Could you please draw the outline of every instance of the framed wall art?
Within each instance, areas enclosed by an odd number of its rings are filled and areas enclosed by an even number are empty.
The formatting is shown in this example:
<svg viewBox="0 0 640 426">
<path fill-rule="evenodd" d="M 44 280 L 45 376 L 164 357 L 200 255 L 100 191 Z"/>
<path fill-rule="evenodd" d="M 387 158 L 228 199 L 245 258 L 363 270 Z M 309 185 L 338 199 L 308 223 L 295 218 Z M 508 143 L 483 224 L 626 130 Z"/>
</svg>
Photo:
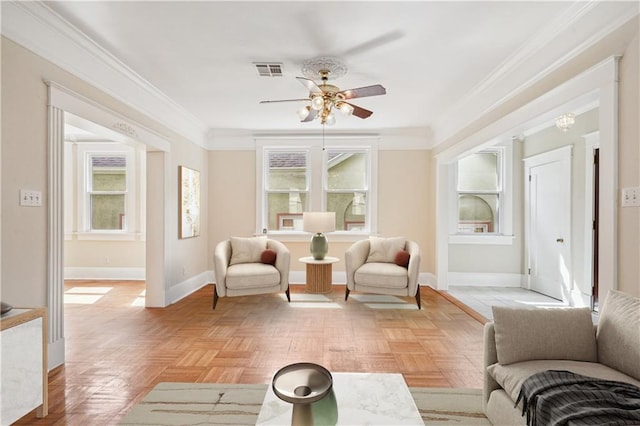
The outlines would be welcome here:
<svg viewBox="0 0 640 426">
<path fill-rule="evenodd" d="M 195 237 L 200 236 L 200 211 L 201 203 L 200 199 L 201 193 L 201 187 L 200 172 L 185 166 L 179 166 L 179 198 L 180 202 L 179 215 L 179 239 Z"/>
</svg>

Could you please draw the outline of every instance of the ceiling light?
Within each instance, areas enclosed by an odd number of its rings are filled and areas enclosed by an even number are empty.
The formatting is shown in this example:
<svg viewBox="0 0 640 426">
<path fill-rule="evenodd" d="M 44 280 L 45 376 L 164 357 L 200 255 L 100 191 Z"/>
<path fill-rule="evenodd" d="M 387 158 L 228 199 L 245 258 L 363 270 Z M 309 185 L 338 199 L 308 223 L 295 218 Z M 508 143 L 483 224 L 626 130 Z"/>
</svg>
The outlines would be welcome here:
<svg viewBox="0 0 640 426">
<path fill-rule="evenodd" d="M 347 116 L 349 116 L 353 113 L 354 109 L 353 106 L 345 102 L 341 102 L 338 106 L 338 107 L 343 114 Z"/>
<path fill-rule="evenodd" d="M 335 116 L 333 112 L 331 111 L 326 117 L 325 122 L 327 125 L 331 125 L 335 124 Z"/>
<path fill-rule="evenodd" d="M 569 130 L 575 123 L 575 115 L 572 113 L 564 113 L 556 118 L 555 121 L 556 127 L 560 129 L 565 132 Z"/>
<path fill-rule="evenodd" d="M 304 106 L 297 111 L 297 113 L 301 121 L 305 120 L 309 115 L 311 108 L 310 106 Z"/>
<path fill-rule="evenodd" d="M 316 110 L 318 111 L 323 109 L 324 105 L 324 100 L 322 96 L 318 95 L 319 96 L 314 96 L 311 101 L 311 107 Z"/>
</svg>

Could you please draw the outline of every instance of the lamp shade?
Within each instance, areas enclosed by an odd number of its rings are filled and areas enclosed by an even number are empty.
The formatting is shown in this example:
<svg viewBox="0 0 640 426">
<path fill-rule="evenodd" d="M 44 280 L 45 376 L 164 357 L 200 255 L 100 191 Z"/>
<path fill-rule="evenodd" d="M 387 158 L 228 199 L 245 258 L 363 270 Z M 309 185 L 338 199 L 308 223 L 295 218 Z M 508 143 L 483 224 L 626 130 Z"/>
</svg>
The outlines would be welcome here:
<svg viewBox="0 0 640 426">
<path fill-rule="evenodd" d="M 330 232 L 335 231 L 335 212 L 303 212 L 303 230 L 307 232 L 318 233 Z"/>
</svg>

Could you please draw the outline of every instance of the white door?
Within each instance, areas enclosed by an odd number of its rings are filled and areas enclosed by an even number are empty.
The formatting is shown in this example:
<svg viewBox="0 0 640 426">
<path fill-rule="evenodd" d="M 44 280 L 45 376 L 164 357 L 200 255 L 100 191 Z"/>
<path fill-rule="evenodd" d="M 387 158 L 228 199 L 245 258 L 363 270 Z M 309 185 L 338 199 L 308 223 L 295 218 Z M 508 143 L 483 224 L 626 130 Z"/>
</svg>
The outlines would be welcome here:
<svg viewBox="0 0 640 426">
<path fill-rule="evenodd" d="M 528 241 L 530 285 L 530 289 L 560 300 L 568 300 L 571 280 L 570 219 L 571 203 L 571 165 L 569 152 L 569 158 L 536 164 L 532 164 L 528 169 L 529 173 L 528 204 L 528 222 L 529 236 Z"/>
</svg>

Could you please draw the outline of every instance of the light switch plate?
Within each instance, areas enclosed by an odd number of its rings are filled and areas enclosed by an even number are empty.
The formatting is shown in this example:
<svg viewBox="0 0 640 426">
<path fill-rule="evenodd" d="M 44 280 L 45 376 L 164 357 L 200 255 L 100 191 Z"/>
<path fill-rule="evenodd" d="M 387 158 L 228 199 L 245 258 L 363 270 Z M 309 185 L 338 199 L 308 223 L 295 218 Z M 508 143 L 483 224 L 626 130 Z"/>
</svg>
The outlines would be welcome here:
<svg viewBox="0 0 640 426">
<path fill-rule="evenodd" d="M 622 189 L 622 207 L 640 207 L 640 187 L 628 187 Z"/>
<path fill-rule="evenodd" d="M 40 191 L 32 190 L 20 189 L 20 206 L 42 206 L 42 195 Z"/>
</svg>

